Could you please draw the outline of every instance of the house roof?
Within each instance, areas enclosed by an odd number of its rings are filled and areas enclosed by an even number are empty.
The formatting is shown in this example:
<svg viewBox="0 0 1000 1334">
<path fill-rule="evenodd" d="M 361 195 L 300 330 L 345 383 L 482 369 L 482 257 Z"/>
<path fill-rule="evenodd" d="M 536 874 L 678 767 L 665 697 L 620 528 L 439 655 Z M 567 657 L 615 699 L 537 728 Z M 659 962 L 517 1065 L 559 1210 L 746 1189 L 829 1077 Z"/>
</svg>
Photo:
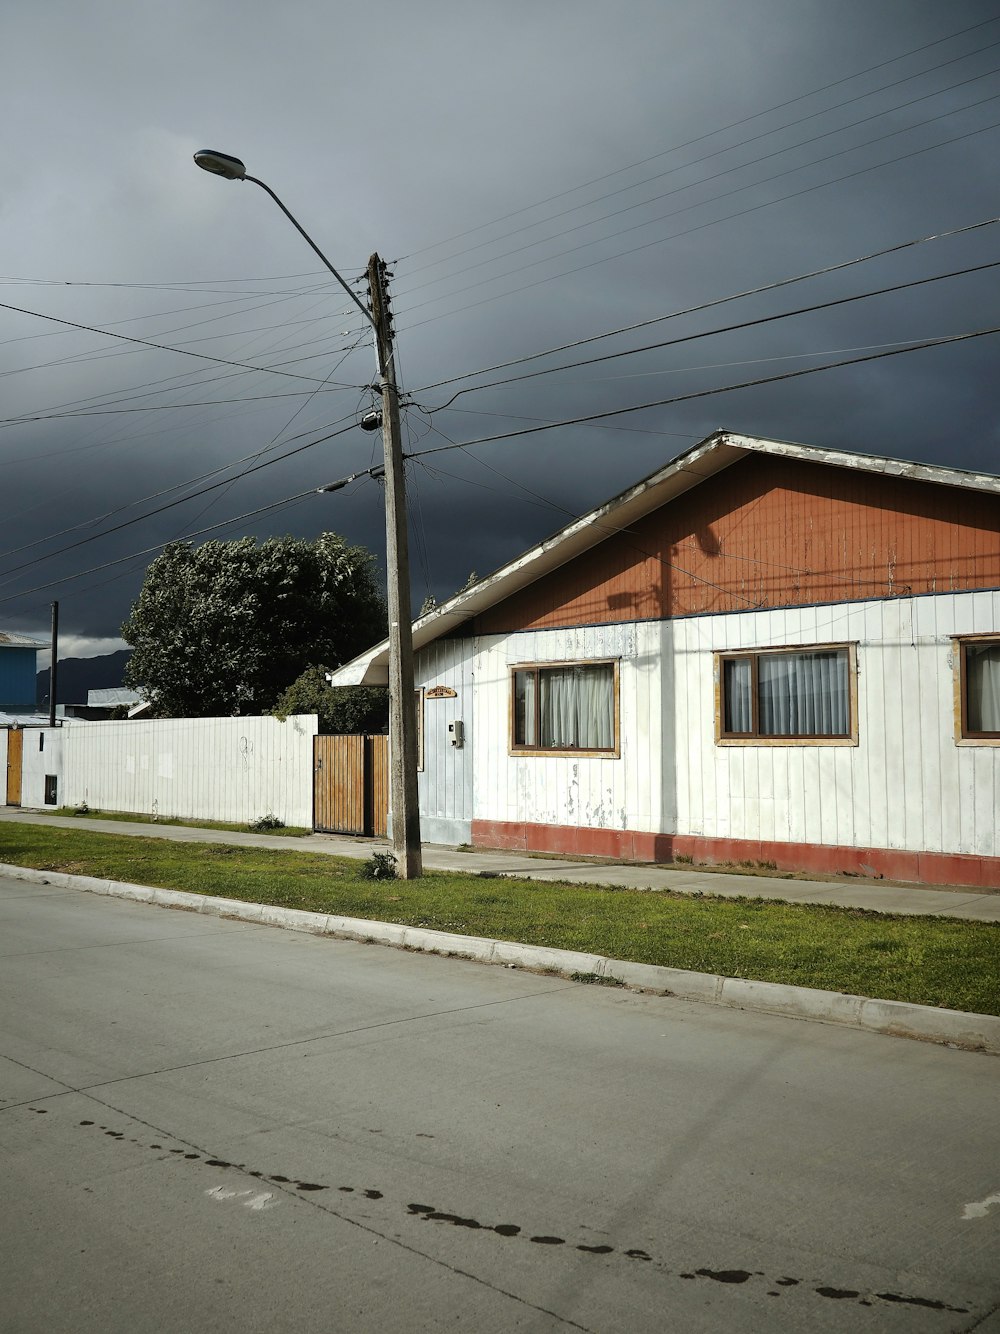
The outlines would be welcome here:
<svg viewBox="0 0 1000 1334">
<path fill-rule="evenodd" d="M 142 697 L 137 691 L 123 687 L 114 688 L 90 689 L 87 695 L 87 707 L 104 707 L 111 708 L 119 706 L 131 706 L 141 702 Z"/>
<path fill-rule="evenodd" d="M 720 430 L 623 492 L 575 520 L 468 589 L 464 590 L 413 623 L 413 647 L 417 651 L 608 538 L 609 534 L 635 522 L 751 454 L 757 453 L 989 493 L 1000 497 L 1000 476 L 744 435 Z M 389 640 L 383 641 L 329 674 L 330 685 L 385 685 L 388 679 Z"/>
<path fill-rule="evenodd" d="M 36 640 L 24 635 L 0 632 L 0 648 L 6 647 L 44 649 L 50 647 L 46 643 Z"/>
<path fill-rule="evenodd" d="M 49 716 L 47 711 L 26 708 L 21 710 L 14 708 L 0 711 L 0 728 L 47 727 L 49 720 Z M 57 719 L 60 726 L 69 721 L 64 715 L 64 706 L 59 706 L 57 713 Z"/>
</svg>

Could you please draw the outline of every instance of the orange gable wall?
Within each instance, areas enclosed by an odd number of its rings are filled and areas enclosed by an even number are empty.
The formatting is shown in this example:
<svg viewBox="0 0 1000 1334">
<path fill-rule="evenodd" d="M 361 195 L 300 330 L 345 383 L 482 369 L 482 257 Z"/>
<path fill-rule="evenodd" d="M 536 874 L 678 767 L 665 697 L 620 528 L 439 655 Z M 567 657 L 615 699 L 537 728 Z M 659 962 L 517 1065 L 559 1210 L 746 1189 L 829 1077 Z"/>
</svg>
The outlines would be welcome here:
<svg viewBox="0 0 1000 1334">
<path fill-rule="evenodd" d="M 740 611 L 796 605 L 1000 587 L 1000 497 L 937 484 L 764 455 L 750 455 L 621 533 L 613 533 L 604 542 L 475 619 L 478 633 Z"/>
</svg>

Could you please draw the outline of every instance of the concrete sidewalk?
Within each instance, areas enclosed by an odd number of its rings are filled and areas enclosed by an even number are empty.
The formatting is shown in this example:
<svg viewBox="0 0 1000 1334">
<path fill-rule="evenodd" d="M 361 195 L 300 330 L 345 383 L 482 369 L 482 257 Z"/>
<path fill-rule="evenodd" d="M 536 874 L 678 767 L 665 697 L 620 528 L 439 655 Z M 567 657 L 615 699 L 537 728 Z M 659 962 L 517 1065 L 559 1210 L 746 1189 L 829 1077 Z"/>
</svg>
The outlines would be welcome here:
<svg viewBox="0 0 1000 1334">
<path fill-rule="evenodd" d="M 727 897 L 749 897 L 797 903 L 822 904 L 904 915 L 943 916 L 986 922 L 1000 922 L 1000 886 L 996 893 L 963 887 L 927 887 L 862 879 L 811 880 L 699 870 L 669 866 L 574 860 L 503 851 L 473 851 L 425 843 L 422 853 L 426 869 L 533 879 Z M 38 810 L 0 808 L 0 821 L 47 824 L 131 836 L 148 836 L 178 841 L 223 843 L 367 859 L 375 852 L 391 850 L 387 841 L 323 834 L 290 837 L 172 825 L 57 816 Z"/>
</svg>

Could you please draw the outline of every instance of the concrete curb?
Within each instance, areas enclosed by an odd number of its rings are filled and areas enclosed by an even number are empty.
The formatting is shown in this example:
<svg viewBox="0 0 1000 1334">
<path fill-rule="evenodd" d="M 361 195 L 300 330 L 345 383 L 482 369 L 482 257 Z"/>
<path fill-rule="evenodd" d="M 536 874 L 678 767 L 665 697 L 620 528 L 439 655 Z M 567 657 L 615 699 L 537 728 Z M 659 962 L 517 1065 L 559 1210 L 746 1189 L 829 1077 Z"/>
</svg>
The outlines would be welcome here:
<svg viewBox="0 0 1000 1334">
<path fill-rule="evenodd" d="M 616 984 L 672 997 L 793 1018 L 836 1024 L 891 1036 L 900 1036 L 1000 1055 L 1000 1018 L 906 1003 L 616 960 L 598 955 L 462 935 L 371 920 L 343 917 L 88 877 L 0 864 L 0 875 L 33 882 L 320 935 L 556 974 L 572 979 Z"/>
</svg>

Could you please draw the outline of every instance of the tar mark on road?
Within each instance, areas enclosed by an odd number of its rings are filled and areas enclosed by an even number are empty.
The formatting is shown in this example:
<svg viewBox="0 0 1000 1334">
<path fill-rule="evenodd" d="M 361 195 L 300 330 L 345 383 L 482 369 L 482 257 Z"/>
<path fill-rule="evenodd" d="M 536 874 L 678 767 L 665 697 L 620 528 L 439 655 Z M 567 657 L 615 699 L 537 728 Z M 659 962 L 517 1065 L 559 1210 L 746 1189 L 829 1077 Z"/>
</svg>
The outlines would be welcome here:
<svg viewBox="0 0 1000 1334">
<path fill-rule="evenodd" d="M 969 1314 L 969 1308 L 951 1306 L 942 1301 L 925 1297 L 887 1292 L 874 1293 L 828 1285 L 809 1286 L 808 1281 L 786 1275 L 768 1280 L 762 1272 L 740 1268 L 714 1269 L 704 1267 L 691 1271 L 680 1271 L 674 1276 L 687 1280 L 706 1280 L 725 1285 L 744 1285 L 754 1279 L 765 1279 L 768 1285 L 767 1296 L 780 1297 L 779 1289 L 799 1288 L 828 1300 L 854 1301 L 863 1306 L 872 1306 L 876 1301 L 956 1314 Z M 207 1168 L 237 1171 L 256 1179 L 294 1188 L 303 1193 L 332 1190 L 372 1201 L 385 1199 L 382 1191 L 345 1184 L 333 1186 L 251 1168 L 246 1164 L 200 1154 L 181 1147 L 166 1148 L 158 1142 L 145 1143 L 120 1131 L 87 1119 L 77 1122 L 80 1128 L 95 1128 L 114 1141 L 168 1154 L 182 1161 L 198 1161 Z M 520 1225 L 504 1222 L 491 1224 L 428 1204 L 408 1203 L 405 1212 L 425 1222 L 492 1234 L 506 1239 L 521 1238 L 535 1245 L 555 1248 L 570 1244 L 565 1237 L 548 1234 L 527 1235 Z M 573 1247 L 576 1252 L 599 1257 L 618 1255 L 628 1260 L 649 1263 L 668 1276 L 673 1271 L 642 1248 L 619 1249 L 607 1244 L 592 1245 L 580 1242 Z M 253 1196 L 251 1191 L 234 1192 L 220 1186 L 205 1193 L 218 1199 L 239 1201 L 256 1210 L 273 1208 L 270 1195 Z M 45 1114 L 46 1109 L 29 1108 L 34 1112 Z"/>
</svg>

